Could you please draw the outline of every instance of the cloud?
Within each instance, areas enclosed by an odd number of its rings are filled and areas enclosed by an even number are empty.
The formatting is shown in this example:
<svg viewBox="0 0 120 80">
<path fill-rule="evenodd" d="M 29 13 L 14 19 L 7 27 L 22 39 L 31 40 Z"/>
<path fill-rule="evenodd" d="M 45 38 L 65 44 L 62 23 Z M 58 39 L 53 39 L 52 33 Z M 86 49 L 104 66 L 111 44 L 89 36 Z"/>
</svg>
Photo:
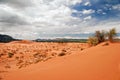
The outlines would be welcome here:
<svg viewBox="0 0 120 80">
<path fill-rule="evenodd" d="M 32 0 L 0 0 L 0 4 L 3 4 L 11 6 L 15 8 L 24 8 L 30 6 L 32 6 L 33 5 Z"/>
<path fill-rule="evenodd" d="M 85 6 L 91 6 L 91 3 L 89 2 L 84 3 Z"/>
<path fill-rule="evenodd" d="M 120 4 L 112 6 L 113 9 L 116 10 L 120 10 Z"/>
<path fill-rule="evenodd" d="M 120 6 L 115 7 L 117 5 L 114 5 L 114 11 L 113 13 L 112 10 L 109 10 L 110 6 L 113 6 L 110 4 L 104 7 L 108 7 L 109 8 L 105 9 L 104 10 L 102 2 L 98 0 L 93 1 L 93 0 L 50 0 L 0 0 L 0 33 L 4 34 L 8 34 L 16 38 L 29 39 L 35 39 L 39 37 L 42 38 L 59 37 L 60 35 L 67 34 L 73 34 L 86 33 L 91 33 L 98 29 L 104 29 L 113 28 L 111 27 L 115 26 L 115 28 L 119 29 L 120 32 L 119 26 L 120 28 L 118 20 L 120 19 L 113 18 L 112 19 L 110 15 L 118 10 L 118 7 Z M 102 19 L 102 21 L 101 21 L 100 17 L 105 17 L 108 19 Z M 76 13 L 77 15 L 76 17 L 73 13 Z M 68 35 L 64 35 L 70 37 L 72 37 Z M 72 8 L 75 7 L 76 7 L 76 9 Z M 105 15 L 100 15 L 100 14 L 104 14 Z M 97 4 L 97 7 L 93 7 L 96 6 Z M 100 3 L 100 4 L 97 3 L 101 2 Z"/>
<path fill-rule="evenodd" d="M 119 34 L 120 30 L 119 28 L 120 26 L 120 22 L 117 20 L 106 20 L 102 21 L 99 21 L 101 22 L 93 21 L 97 24 L 96 25 L 88 26 L 82 30 L 90 33 L 93 33 L 97 30 L 106 30 L 107 31 L 112 28 L 115 28 Z"/>
<path fill-rule="evenodd" d="M 84 14 L 90 14 L 95 13 L 95 10 L 90 9 L 88 10 L 85 9 L 81 12 Z"/>
<path fill-rule="evenodd" d="M 28 23 L 25 17 L 21 16 L 18 14 L 16 13 L 18 12 L 13 12 L 15 11 L 11 8 L 5 5 L 0 5 L 0 12 L 1 10 L 0 15 L 0 26 L 5 27 L 9 27 L 7 26 L 11 27 L 21 25 L 22 26 L 23 25 L 27 25 Z"/>
<path fill-rule="evenodd" d="M 98 9 L 96 12 L 99 14 L 105 14 L 103 15 L 108 14 L 101 9 Z"/>
<path fill-rule="evenodd" d="M 81 3 L 81 0 L 33 0 L 35 1 L 27 0 L 1 0 L 0 3 L 0 11 L 1 9 L 0 16 L 0 29 L 1 33 L 6 33 L 10 34 L 14 37 L 18 37 L 18 34 L 20 38 L 30 39 L 33 37 L 29 36 L 32 35 L 37 36 L 33 38 L 38 38 L 39 35 L 40 37 L 40 34 L 44 34 L 48 33 L 49 34 L 61 33 L 62 29 L 68 28 L 71 27 L 78 22 L 80 22 L 80 19 L 72 16 L 71 15 L 73 11 L 74 10 L 70 7 L 78 3 Z M 9 28 L 10 27 L 12 28 Z"/>
<path fill-rule="evenodd" d="M 84 18 L 84 20 L 88 20 L 92 19 L 92 16 L 88 16 Z"/>
</svg>

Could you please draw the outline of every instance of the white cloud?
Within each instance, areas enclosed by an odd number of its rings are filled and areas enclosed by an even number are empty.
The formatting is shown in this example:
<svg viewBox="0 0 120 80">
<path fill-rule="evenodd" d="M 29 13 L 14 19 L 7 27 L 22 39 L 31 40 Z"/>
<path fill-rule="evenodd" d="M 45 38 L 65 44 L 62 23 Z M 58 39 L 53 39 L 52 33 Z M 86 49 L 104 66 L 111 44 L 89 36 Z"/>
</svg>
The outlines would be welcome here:
<svg viewBox="0 0 120 80">
<path fill-rule="evenodd" d="M 91 3 L 89 2 L 84 3 L 85 6 L 91 6 Z"/>
<path fill-rule="evenodd" d="M 81 3 L 81 0 L 32 0 L 34 1 L 28 0 L 27 1 L 21 0 L 1 0 L 0 3 L 0 10 L 3 12 L 0 12 L 0 30 L 2 33 L 6 33 L 10 34 L 14 37 L 20 36 L 23 38 L 29 39 L 34 37 L 29 36 L 31 35 L 36 35 L 36 38 L 38 38 L 38 34 L 44 34 L 45 33 L 51 34 L 58 33 L 63 33 L 60 30 L 71 27 L 75 24 L 77 23 L 75 22 L 79 22 L 82 21 L 78 18 L 72 17 L 71 15 L 74 10 L 71 9 L 71 5 L 72 6 L 78 3 Z M 30 5 L 27 4 L 31 3 L 30 4 Z M 24 24 L 21 23 L 25 22 L 24 23 Z M 38 33 L 37 34 L 33 34 L 36 33 Z M 14 20 L 13 18 L 14 16 Z M 9 28 L 10 27 L 12 28 Z M 17 33 L 17 36 L 16 35 Z"/>
<path fill-rule="evenodd" d="M 84 18 L 84 20 L 88 20 L 92 19 L 92 16 L 88 16 Z"/>
<path fill-rule="evenodd" d="M 94 25 L 90 26 L 92 25 L 86 27 L 86 28 L 83 29 L 83 31 L 87 31 L 88 32 L 93 33 L 97 30 L 106 30 L 107 31 L 112 28 L 115 28 L 117 32 L 120 32 L 120 28 L 119 30 L 120 26 L 120 22 L 119 21 L 109 20 L 104 20 L 106 21 L 101 21 L 98 23 L 97 21 L 93 23 L 96 23 L 98 25 Z"/>
<path fill-rule="evenodd" d="M 97 9 L 99 10 L 95 11 L 99 14 L 104 14 L 102 15 L 108 14 L 101 9 Z"/>
<path fill-rule="evenodd" d="M 120 10 L 120 4 L 112 6 L 112 8 L 116 10 Z"/>
<path fill-rule="evenodd" d="M 0 0 L 0 4 L 3 4 L 8 5 L 12 7 L 19 8 L 19 9 L 22 8 L 22 9 L 28 7 L 32 6 L 33 5 L 32 0 Z"/>
<path fill-rule="evenodd" d="M 88 10 L 85 9 L 81 12 L 84 14 L 90 14 L 95 13 L 95 10 L 90 9 Z"/>
<path fill-rule="evenodd" d="M 8 34 L 16 38 L 33 39 L 35 39 L 39 37 L 41 38 L 48 37 L 50 38 L 50 34 L 71 34 L 80 33 L 93 32 L 98 29 L 107 29 L 113 27 L 113 24 L 118 30 L 119 28 L 119 22 L 113 21 L 100 22 L 100 24 L 97 24 L 97 20 L 93 18 L 92 17 L 90 14 L 95 13 L 95 10 L 90 9 L 88 10 L 84 9 L 83 11 L 78 11 L 71 8 L 71 6 L 73 6 L 78 3 L 80 3 L 83 1 L 81 0 L 0 0 L 0 33 L 3 33 Z M 72 14 L 73 12 L 77 13 L 86 18 L 82 19 L 79 17 L 73 17 Z M 88 5 L 88 3 L 84 4 L 87 5 Z M 101 25 L 103 23 L 105 24 L 103 25 Z"/>
</svg>

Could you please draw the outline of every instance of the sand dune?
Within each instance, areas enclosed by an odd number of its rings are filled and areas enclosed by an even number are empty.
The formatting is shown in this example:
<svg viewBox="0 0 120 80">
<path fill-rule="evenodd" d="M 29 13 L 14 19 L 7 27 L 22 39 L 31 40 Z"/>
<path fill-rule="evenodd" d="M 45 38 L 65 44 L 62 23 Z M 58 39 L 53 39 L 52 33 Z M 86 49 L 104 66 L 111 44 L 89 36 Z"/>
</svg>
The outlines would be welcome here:
<svg viewBox="0 0 120 80">
<path fill-rule="evenodd" d="M 103 46 L 104 43 L 101 44 L 97 46 L 89 48 L 88 47 L 86 44 L 74 43 L 61 44 L 55 43 L 35 43 L 33 43 L 40 46 L 40 44 L 41 44 L 42 47 L 40 49 L 42 48 L 42 50 L 46 48 L 44 47 L 46 44 L 47 48 L 45 49 L 52 49 L 47 51 L 51 53 L 52 51 L 56 52 L 58 54 L 61 50 L 65 49 L 69 54 L 61 57 L 57 56 L 44 62 L 45 61 L 40 62 L 36 64 L 32 64 L 30 65 L 20 69 L 16 68 L 16 66 L 12 66 L 10 69 L 3 69 L 3 71 L 5 70 L 9 72 L 1 72 L 0 74 L 2 74 L 3 80 L 42 80 L 120 80 L 120 51 L 119 53 L 120 47 L 120 43 L 109 43 L 109 45 L 105 45 Z M 52 46 L 54 45 L 56 49 L 57 46 L 57 50 L 55 51 L 55 50 Z M 80 49 L 84 47 L 86 49 L 82 50 Z M 15 61 L 14 63 L 10 63 L 14 65 Z M 3 63 L 0 64 L 3 65 Z M 29 55 L 28 57 L 30 57 Z M 25 58 L 27 58 L 26 56 Z M 10 45 L 11 47 L 11 44 Z"/>
</svg>

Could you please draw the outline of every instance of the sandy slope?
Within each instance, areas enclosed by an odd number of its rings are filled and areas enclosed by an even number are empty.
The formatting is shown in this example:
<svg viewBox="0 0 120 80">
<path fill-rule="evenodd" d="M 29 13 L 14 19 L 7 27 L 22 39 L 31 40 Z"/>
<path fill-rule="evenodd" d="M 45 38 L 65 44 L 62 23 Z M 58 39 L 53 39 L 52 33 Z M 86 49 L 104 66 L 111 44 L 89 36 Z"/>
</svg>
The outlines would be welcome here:
<svg viewBox="0 0 120 80">
<path fill-rule="evenodd" d="M 120 43 L 114 43 L 107 46 L 102 46 L 102 44 L 95 47 L 89 48 L 82 51 L 75 51 L 73 52 L 77 54 L 73 54 L 61 57 L 57 57 L 49 60 L 45 62 L 41 62 L 37 64 L 33 64 L 24 68 L 20 69 L 11 69 L 9 72 L 5 73 L 4 79 L 2 80 L 120 80 L 120 47 Z"/>
</svg>

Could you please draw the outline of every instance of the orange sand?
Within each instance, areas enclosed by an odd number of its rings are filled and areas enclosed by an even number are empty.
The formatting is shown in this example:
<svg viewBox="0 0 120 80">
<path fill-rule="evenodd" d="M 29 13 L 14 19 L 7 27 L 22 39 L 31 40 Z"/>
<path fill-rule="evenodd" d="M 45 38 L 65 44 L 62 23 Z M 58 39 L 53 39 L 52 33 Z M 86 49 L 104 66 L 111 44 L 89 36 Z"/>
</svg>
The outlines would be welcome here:
<svg viewBox="0 0 120 80">
<path fill-rule="evenodd" d="M 105 46 L 103 46 L 104 43 L 94 47 L 88 48 L 87 48 L 86 44 L 74 43 L 61 44 L 55 43 L 34 43 L 35 45 L 42 44 L 43 46 L 45 45 L 51 49 L 50 52 L 50 53 L 53 51 L 57 53 L 59 53 L 64 47 L 64 49 L 68 49 L 67 52 L 70 53 L 74 53 L 72 54 L 60 57 L 55 57 L 44 62 L 40 62 L 36 64 L 32 64 L 23 68 L 19 69 L 14 66 L 10 68 L 11 69 L 6 69 L 0 68 L 9 72 L 1 72 L 0 74 L 2 73 L 3 80 L 120 80 L 120 43 L 110 43 L 109 45 Z M 53 46 L 57 47 L 58 50 L 53 49 L 51 46 Z M 83 47 L 88 49 L 81 50 L 80 48 Z M 9 43 L 10 45 L 13 44 L 13 43 Z M 4 44 L 1 44 L 2 46 L 2 48 Z M 3 65 L 3 63 L 0 64 Z M 15 46 L 16 44 L 14 43 Z M 6 45 L 8 45 L 7 43 Z M 14 65 L 14 63 L 12 64 Z M 43 47 L 42 48 L 43 50 Z M 48 51 L 49 53 L 49 50 Z"/>
</svg>

